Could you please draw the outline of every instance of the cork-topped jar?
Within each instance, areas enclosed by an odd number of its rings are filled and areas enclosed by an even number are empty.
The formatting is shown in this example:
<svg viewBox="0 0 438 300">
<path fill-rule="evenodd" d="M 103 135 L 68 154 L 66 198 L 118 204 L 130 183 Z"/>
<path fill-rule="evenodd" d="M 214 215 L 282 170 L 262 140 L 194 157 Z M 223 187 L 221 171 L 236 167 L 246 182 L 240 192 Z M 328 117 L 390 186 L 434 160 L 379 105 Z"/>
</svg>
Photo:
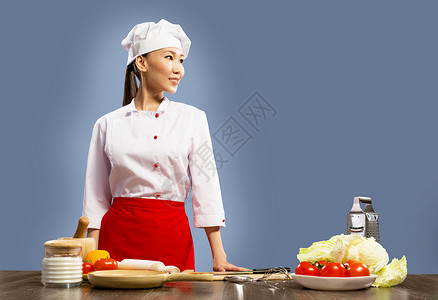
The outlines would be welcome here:
<svg viewBox="0 0 438 300">
<path fill-rule="evenodd" d="M 42 274 L 41 281 L 44 286 L 51 287 L 64 287 L 68 288 L 80 285 L 83 277 L 82 273 L 82 259 L 81 255 L 82 247 L 82 243 L 74 240 L 51 240 L 44 243 L 44 257 L 42 261 Z"/>
</svg>

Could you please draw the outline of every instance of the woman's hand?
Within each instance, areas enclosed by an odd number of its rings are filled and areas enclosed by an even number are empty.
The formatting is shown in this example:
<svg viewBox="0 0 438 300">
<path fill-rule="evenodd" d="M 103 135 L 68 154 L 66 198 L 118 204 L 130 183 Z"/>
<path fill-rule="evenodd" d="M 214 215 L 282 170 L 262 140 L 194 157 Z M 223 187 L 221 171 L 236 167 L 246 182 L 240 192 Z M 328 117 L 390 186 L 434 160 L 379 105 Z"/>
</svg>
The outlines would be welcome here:
<svg viewBox="0 0 438 300">
<path fill-rule="evenodd" d="M 213 271 L 221 272 L 228 271 L 251 271 L 251 270 L 244 268 L 236 266 L 226 261 L 226 255 L 222 243 L 220 229 L 217 225 L 216 227 L 204 227 L 205 231 L 210 244 L 211 249 L 213 258 Z"/>
<path fill-rule="evenodd" d="M 222 260 L 215 260 L 214 263 L 213 267 L 213 271 L 217 272 L 234 271 L 252 271 L 249 269 L 245 268 L 236 266 L 228 262 L 224 259 Z"/>
</svg>

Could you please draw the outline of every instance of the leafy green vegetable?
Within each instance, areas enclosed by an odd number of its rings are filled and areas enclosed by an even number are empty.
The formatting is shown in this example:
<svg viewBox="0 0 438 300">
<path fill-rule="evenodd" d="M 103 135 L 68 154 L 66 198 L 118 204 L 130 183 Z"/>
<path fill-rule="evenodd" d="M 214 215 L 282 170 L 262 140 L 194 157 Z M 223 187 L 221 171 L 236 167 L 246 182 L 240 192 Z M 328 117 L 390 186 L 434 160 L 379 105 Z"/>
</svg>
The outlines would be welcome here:
<svg viewBox="0 0 438 300">
<path fill-rule="evenodd" d="M 300 248 L 299 253 L 297 257 L 300 262 L 303 261 L 308 261 L 312 262 L 320 260 L 333 260 L 330 255 L 330 252 L 333 248 L 336 240 L 338 236 L 333 236 L 330 240 L 326 241 L 315 242 L 308 248 Z"/>
<path fill-rule="evenodd" d="M 349 260 L 354 260 L 365 264 L 369 269 L 371 274 L 375 274 L 389 262 L 389 257 L 387 252 L 380 244 L 376 242 L 374 238 L 367 238 L 357 235 L 341 235 L 331 252 L 332 257 L 339 262 L 344 263 Z"/>
<path fill-rule="evenodd" d="M 373 284 L 373 286 L 378 287 L 388 287 L 393 286 L 399 284 L 404 281 L 407 275 L 407 261 L 405 255 L 399 260 L 394 258 L 391 263 L 383 267 L 377 274 L 378 276 L 376 280 Z"/>
</svg>

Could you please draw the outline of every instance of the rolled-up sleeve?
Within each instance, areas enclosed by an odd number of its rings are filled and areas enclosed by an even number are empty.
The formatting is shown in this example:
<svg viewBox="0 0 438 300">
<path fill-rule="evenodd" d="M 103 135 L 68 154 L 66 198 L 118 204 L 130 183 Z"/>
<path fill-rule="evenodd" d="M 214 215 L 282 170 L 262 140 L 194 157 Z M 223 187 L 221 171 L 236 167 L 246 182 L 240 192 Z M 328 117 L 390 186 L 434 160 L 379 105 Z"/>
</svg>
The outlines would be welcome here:
<svg viewBox="0 0 438 300">
<path fill-rule="evenodd" d="M 189 171 L 191 176 L 192 190 L 193 222 L 194 227 L 209 227 L 216 226 L 225 227 L 225 217 L 218 174 L 207 120 L 205 112 L 199 110 L 192 121 L 192 141 L 189 156 Z"/>
<path fill-rule="evenodd" d="M 110 209 L 112 197 L 109 182 L 109 176 L 111 168 L 110 162 L 104 150 L 106 139 L 106 127 L 103 119 L 99 119 L 94 126 L 88 155 L 83 203 L 83 210 L 82 215 L 86 216 L 90 219 L 89 228 L 93 228 L 100 229 L 100 225 L 102 217 Z"/>
</svg>

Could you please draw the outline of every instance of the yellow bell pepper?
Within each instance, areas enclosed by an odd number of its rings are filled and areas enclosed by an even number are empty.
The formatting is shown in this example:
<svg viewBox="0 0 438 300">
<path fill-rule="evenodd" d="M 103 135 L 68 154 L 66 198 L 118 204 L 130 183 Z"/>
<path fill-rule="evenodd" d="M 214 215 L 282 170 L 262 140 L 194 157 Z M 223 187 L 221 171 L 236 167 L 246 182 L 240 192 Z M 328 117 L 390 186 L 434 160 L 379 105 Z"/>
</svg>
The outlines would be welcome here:
<svg viewBox="0 0 438 300">
<path fill-rule="evenodd" d="M 106 259 L 110 258 L 109 252 L 105 250 L 93 250 L 88 253 L 84 260 L 84 262 L 88 262 L 94 265 L 95 262 L 100 259 Z"/>
</svg>

